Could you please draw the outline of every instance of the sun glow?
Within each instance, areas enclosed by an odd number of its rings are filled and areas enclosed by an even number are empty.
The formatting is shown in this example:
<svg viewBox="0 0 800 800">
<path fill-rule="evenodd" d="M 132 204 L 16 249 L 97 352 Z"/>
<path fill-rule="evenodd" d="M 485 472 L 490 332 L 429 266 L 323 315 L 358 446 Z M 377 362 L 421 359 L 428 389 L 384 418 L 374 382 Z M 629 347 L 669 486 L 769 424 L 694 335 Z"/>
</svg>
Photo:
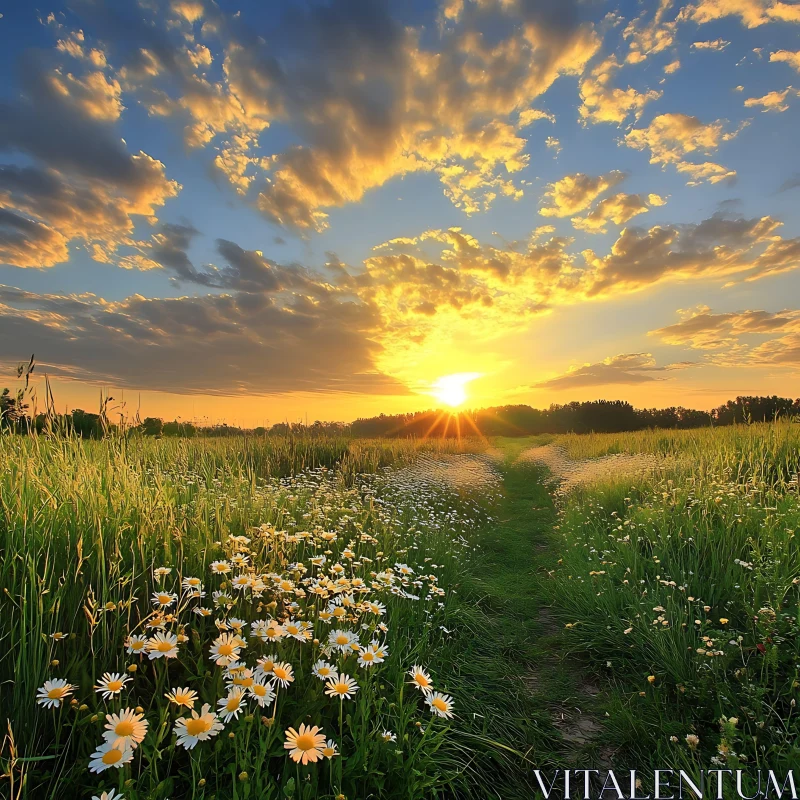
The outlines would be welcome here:
<svg viewBox="0 0 800 800">
<path fill-rule="evenodd" d="M 468 397 L 466 386 L 472 381 L 481 376 L 481 373 L 458 373 L 441 377 L 431 385 L 431 389 L 430 394 L 443 403 L 454 408 L 463 405 L 466 401 Z"/>
</svg>

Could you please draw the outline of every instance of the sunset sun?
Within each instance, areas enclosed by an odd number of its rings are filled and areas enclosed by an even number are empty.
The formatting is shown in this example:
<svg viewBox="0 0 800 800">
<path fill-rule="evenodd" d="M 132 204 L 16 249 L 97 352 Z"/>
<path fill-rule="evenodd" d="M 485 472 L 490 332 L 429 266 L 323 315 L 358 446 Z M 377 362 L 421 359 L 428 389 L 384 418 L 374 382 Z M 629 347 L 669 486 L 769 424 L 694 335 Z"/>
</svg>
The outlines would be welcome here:
<svg viewBox="0 0 800 800">
<path fill-rule="evenodd" d="M 480 376 L 480 373 L 459 373 L 441 377 L 432 384 L 430 394 L 441 402 L 453 408 L 462 406 L 468 398 L 467 385 Z"/>
</svg>

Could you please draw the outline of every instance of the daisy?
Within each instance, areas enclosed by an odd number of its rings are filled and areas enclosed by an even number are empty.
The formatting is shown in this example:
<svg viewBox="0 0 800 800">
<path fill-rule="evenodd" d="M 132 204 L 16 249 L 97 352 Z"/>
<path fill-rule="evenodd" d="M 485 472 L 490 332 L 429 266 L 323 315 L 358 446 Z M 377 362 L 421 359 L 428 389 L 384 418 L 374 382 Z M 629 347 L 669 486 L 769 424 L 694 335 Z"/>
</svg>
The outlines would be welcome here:
<svg viewBox="0 0 800 800">
<path fill-rule="evenodd" d="M 193 592 L 202 589 L 202 582 L 200 578 L 196 577 L 185 577 L 182 581 L 182 586 L 185 590 Z"/>
<path fill-rule="evenodd" d="M 204 617 L 208 617 L 213 614 L 212 610 L 201 606 L 196 606 L 193 610 L 194 613 L 200 616 Z"/>
<path fill-rule="evenodd" d="M 243 573 L 235 577 L 231 582 L 233 587 L 239 590 L 243 590 L 250 586 L 251 580 L 251 576 L 247 574 Z"/>
<path fill-rule="evenodd" d="M 302 642 L 308 641 L 311 637 L 311 631 L 307 630 L 305 623 L 300 623 L 290 620 L 284 624 L 284 628 L 286 635 L 290 636 Z"/>
<path fill-rule="evenodd" d="M 171 567 L 159 567 L 154 570 L 154 575 L 158 578 L 162 578 L 170 574 L 171 570 Z"/>
<path fill-rule="evenodd" d="M 181 688 L 179 687 L 164 695 L 168 700 L 178 706 L 183 706 L 189 708 L 193 708 L 198 696 L 196 691 L 186 688 Z"/>
<path fill-rule="evenodd" d="M 177 595 L 167 592 L 155 592 L 151 598 L 153 605 L 157 606 L 160 608 L 167 608 L 177 601 Z"/>
<path fill-rule="evenodd" d="M 339 755 L 336 743 L 332 739 L 328 739 L 326 744 L 322 749 L 321 753 L 323 757 L 330 759 L 334 757 Z"/>
<path fill-rule="evenodd" d="M 211 658 L 218 665 L 223 666 L 238 660 L 240 654 L 241 644 L 240 638 L 231 634 L 221 634 L 213 643 L 210 649 Z"/>
<path fill-rule="evenodd" d="M 129 762 L 133 759 L 133 750 L 130 748 L 115 748 L 110 742 L 106 741 L 97 747 L 97 748 L 90 758 L 89 769 L 90 772 L 99 773 L 111 767 L 119 769 Z"/>
<path fill-rule="evenodd" d="M 277 662 L 273 665 L 272 674 L 279 685 L 283 688 L 287 688 L 290 683 L 294 681 L 293 668 L 288 662 Z"/>
<path fill-rule="evenodd" d="M 266 684 L 256 681 L 255 681 L 250 685 L 248 690 L 251 696 L 255 698 L 261 708 L 271 705 L 275 697 L 275 693 L 271 685 Z"/>
<path fill-rule="evenodd" d="M 132 708 L 126 708 L 118 714 L 109 714 L 106 718 L 106 730 L 103 734 L 104 739 L 114 747 L 135 749 L 145 737 L 148 727 L 148 723 L 143 713 L 137 714 Z"/>
<path fill-rule="evenodd" d="M 342 700 L 345 699 L 351 699 L 353 695 L 357 692 L 359 687 L 354 679 L 344 673 L 331 678 L 326 684 L 325 694 L 331 697 L 337 697 Z"/>
<path fill-rule="evenodd" d="M 412 678 L 411 683 L 421 690 L 427 696 L 433 689 L 433 685 L 429 674 L 421 667 L 417 665 L 414 665 L 408 674 Z"/>
<path fill-rule="evenodd" d="M 329 644 L 337 648 L 342 652 L 346 652 L 351 651 L 353 642 L 357 640 L 358 637 L 352 632 L 340 629 L 335 629 L 329 633 Z"/>
<path fill-rule="evenodd" d="M 397 738 L 396 734 L 388 730 L 384 730 L 381 735 L 382 741 L 386 743 L 391 742 L 396 742 Z"/>
<path fill-rule="evenodd" d="M 374 614 L 378 616 L 385 614 L 386 608 L 384 604 L 377 602 L 367 601 L 365 604 L 365 609 Z"/>
<path fill-rule="evenodd" d="M 56 679 L 45 681 L 44 685 L 38 691 L 37 698 L 37 703 L 48 708 L 58 708 L 68 695 L 72 694 L 73 690 L 77 687 L 69 683 L 63 679 Z"/>
<path fill-rule="evenodd" d="M 241 636 L 243 628 L 246 624 L 247 621 L 232 617 L 228 619 L 228 624 L 231 629 L 236 633 Z"/>
<path fill-rule="evenodd" d="M 142 635 L 130 635 L 125 644 L 128 654 L 139 654 L 145 651 L 147 647 L 147 638 Z"/>
<path fill-rule="evenodd" d="M 91 800 L 124 800 L 124 796 L 120 793 L 119 795 L 116 791 L 112 790 L 109 792 L 104 792 L 99 796 L 93 795 Z"/>
<path fill-rule="evenodd" d="M 358 665 L 365 668 L 370 667 L 379 662 L 374 652 L 371 647 L 359 648 Z"/>
<path fill-rule="evenodd" d="M 312 670 L 314 675 L 324 681 L 325 681 L 334 676 L 336 673 L 334 666 L 323 660 L 319 660 L 313 665 Z"/>
<path fill-rule="evenodd" d="M 231 570 L 231 565 L 226 561 L 213 561 L 210 566 L 212 572 L 218 574 L 228 574 Z"/>
<path fill-rule="evenodd" d="M 183 717 L 176 720 L 173 730 L 177 737 L 177 743 L 187 749 L 192 749 L 200 741 L 205 741 L 218 734 L 224 727 L 215 714 L 210 711 L 210 704 L 203 704 L 200 714 L 193 710 L 191 717 Z"/>
<path fill-rule="evenodd" d="M 256 663 L 255 674 L 258 677 L 265 677 L 271 675 L 274 667 L 277 662 L 277 656 L 273 654 L 272 655 L 268 655 L 258 659 Z"/>
<path fill-rule="evenodd" d="M 118 673 L 113 673 L 105 672 L 95 689 L 106 700 L 120 693 L 124 686 L 131 678 Z"/>
<path fill-rule="evenodd" d="M 159 632 L 147 641 L 148 658 L 152 660 L 163 657 L 168 659 L 177 657 L 178 651 L 178 640 L 175 634 Z"/>
<path fill-rule="evenodd" d="M 286 739 L 284 746 L 289 752 L 290 758 L 296 762 L 300 762 L 304 765 L 310 762 L 315 762 L 322 757 L 322 749 L 326 747 L 325 736 L 320 732 L 321 728 L 317 726 L 307 726 L 302 723 L 298 731 L 291 727 L 285 731 Z"/>
<path fill-rule="evenodd" d="M 449 718 L 453 717 L 452 709 L 454 704 L 451 696 L 438 692 L 433 691 L 426 698 L 426 702 L 429 706 L 433 714 L 442 717 Z"/>
<path fill-rule="evenodd" d="M 375 654 L 376 662 L 380 663 L 385 660 L 389 653 L 388 647 L 384 644 L 380 644 L 376 641 L 372 641 L 370 644 L 370 648 L 373 652 Z"/>
<path fill-rule="evenodd" d="M 60 632 L 55 632 L 50 635 L 51 638 L 56 641 L 60 641 L 65 639 L 67 638 L 67 634 Z"/>
<path fill-rule="evenodd" d="M 245 694 L 244 690 L 236 688 L 232 690 L 227 697 L 221 698 L 218 702 L 218 712 L 223 722 L 228 722 L 232 718 L 237 718 L 243 707 Z"/>
</svg>

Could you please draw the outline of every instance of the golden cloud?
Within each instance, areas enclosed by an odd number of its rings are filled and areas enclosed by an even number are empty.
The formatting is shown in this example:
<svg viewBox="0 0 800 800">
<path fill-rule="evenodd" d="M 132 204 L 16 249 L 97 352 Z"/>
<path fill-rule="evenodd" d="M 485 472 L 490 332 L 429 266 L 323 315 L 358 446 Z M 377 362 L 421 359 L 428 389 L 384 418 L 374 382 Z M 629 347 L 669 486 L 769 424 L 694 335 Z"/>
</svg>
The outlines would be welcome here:
<svg viewBox="0 0 800 800">
<path fill-rule="evenodd" d="M 540 209 L 540 215 L 550 217 L 566 217 L 587 209 L 595 199 L 624 180 L 625 176 L 623 172 L 615 170 L 600 176 L 592 176 L 581 173 L 571 174 L 549 185 L 542 198 L 544 205 Z"/>
</svg>

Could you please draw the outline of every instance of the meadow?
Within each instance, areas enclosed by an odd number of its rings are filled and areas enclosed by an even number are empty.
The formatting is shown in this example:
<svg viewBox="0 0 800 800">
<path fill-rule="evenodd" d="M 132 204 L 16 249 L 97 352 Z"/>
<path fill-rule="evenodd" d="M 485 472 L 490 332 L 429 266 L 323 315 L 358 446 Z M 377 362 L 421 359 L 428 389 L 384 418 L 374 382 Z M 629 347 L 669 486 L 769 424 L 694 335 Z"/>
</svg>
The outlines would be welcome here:
<svg viewBox="0 0 800 800">
<path fill-rule="evenodd" d="M 0 794 L 14 800 L 71 797 L 146 800 L 174 798 L 531 798 L 532 769 L 656 765 L 688 770 L 765 766 L 778 770 L 800 763 L 796 699 L 800 687 L 798 641 L 800 426 L 789 422 L 710 429 L 456 441 L 360 440 L 343 437 L 250 437 L 167 439 L 116 435 L 97 441 L 61 436 L 0 436 L 0 714 L 4 727 L 0 752 Z"/>
</svg>

